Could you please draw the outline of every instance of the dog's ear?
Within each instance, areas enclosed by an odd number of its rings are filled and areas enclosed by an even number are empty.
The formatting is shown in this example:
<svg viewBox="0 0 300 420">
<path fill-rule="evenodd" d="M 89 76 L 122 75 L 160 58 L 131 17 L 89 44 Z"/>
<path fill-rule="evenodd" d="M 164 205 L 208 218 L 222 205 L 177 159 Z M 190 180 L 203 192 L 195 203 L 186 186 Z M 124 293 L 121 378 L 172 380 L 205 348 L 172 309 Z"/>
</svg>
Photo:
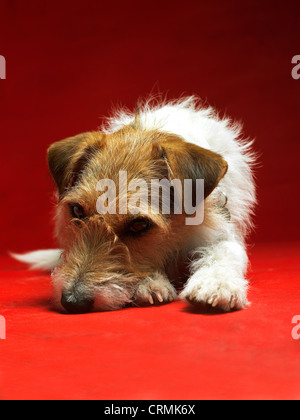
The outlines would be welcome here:
<svg viewBox="0 0 300 420">
<path fill-rule="evenodd" d="M 191 179 L 195 182 L 196 179 L 204 179 L 204 198 L 206 198 L 215 188 L 226 173 L 228 168 L 228 164 L 219 154 L 185 141 L 182 139 L 176 136 L 167 138 L 161 145 L 168 167 L 170 178 L 183 180 L 186 179 Z"/>
<path fill-rule="evenodd" d="M 49 146 L 47 153 L 48 166 L 51 174 L 57 186 L 60 198 L 71 183 L 73 186 L 79 174 L 90 158 L 93 151 L 101 146 L 101 143 L 104 135 L 102 133 L 94 132 L 77 135 L 57 142 Z"/>
</svg>

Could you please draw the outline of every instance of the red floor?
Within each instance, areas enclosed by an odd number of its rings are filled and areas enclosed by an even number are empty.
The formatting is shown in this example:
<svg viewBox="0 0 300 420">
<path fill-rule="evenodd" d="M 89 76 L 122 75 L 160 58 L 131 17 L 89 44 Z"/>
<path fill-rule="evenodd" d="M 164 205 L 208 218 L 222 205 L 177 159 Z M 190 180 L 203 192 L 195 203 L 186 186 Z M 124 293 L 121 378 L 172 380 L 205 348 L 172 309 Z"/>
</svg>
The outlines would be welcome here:
<svg viewBox="0 0 300 420">
<path fill-rule="evenodd" d="M 26 272 L 22 265 L 3 257 L 0 284 L 0 314 L 6 318 L 6 339 L 0 340 L 0 399 L 222 399 L 300 399 L 300 340 L 292 339 L 292 318 L 300 313 L 300 243 L 274 244 L 258 245 L 251 250 L 252 268 L 250 298 L 252 305 L 247 310 L 226 314 L 204 314 L 188 308 L 184 303 L 176 302 L 165 306 L 146 308 L 130 308 L 115 312 L 78 315 L 63 315 L 52 311 L 49 298 L 51 291 L 49 276 L 38 272 Z"/>
</svg>

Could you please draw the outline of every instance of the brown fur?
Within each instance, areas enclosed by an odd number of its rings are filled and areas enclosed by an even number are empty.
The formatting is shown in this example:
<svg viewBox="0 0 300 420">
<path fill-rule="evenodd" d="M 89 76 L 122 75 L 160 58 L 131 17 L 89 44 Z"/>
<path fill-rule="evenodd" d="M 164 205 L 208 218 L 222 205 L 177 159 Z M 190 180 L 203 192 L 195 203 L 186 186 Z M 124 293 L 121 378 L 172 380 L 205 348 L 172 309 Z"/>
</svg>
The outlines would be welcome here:
<svg viewBox="0 0 300 420">
<path fill-rule="evenodd" d="M 97 132 L 86 133 L 53 144 L 48 151 L 49 168 L 59 192 L 56 221 L 56 232 L 61 246 L 64 250 L 62 263 L 53 274 L 58 303 L 62 294 L 70 296 L 70 300 L 77 298 L 93 299 L 95 310 L 117 309 L 131 302 L 139 305 L 172 300 L 176 297 L 176 291 L 168 279 L 175 281 L 174 274 L 168 269 L 172 262 L 184 261 L 188 256 L 186 252 L 193 237 L 195 226 L 186 226 L 184 222 L 185 215 L 168 215 L 147 213 L 146 217 L 151 221 L 152 227 L 147 231 L 138 235 L 132 235 L 128 229 L 129 223 L 140 215 L 128 214 L 97 214 L 96 203 L 99 194 L 96 190 L 97 182 L 101 179 L 110 178 L 118 185 L 118 175 L 120 170 L 127 170 L 128 182 L 135 179 L 144 179 L 149 186 L 151 179 L 205 179 L 205 197 L 209 196 L 227 170 L 227 164 L 220 155 L 186 142 L 180 137 L 156 131 L 144 131 L 139 127 L 137 114 L 135 125 L 127 126 L 112 134 L 104 134 Z M 69 206 L 76 203 L 81 205 L 85 212 L 85 220 L 73 219 Z M 120 198 L 117 196 L 117 209 Z"/>
</svg>

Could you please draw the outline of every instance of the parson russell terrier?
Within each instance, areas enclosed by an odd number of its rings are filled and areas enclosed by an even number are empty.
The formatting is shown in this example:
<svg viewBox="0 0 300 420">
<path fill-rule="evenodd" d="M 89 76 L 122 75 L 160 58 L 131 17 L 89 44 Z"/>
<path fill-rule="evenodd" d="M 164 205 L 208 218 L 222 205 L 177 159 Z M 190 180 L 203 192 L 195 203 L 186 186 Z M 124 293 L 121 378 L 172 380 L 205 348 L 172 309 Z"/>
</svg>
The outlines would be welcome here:
<svg viewBox="0 0 300 420">
<path fill-rule="evenodd" d="M 171 102 L 162 102 L 151 100 L 139 105 L 135 113 L 123 109 L 107 120 L 101 131 L 84 133 L 52 144 L 48 150 L 49 168 L 57 187 L 56 233 L 61 249 L 37 251 L 15 257 L 35 268 L 51 269 L 54 289 L 54 302 L 59 310 L 76 313 L 119 309 L 130 304 L 141 306 L 173 301 L 178 296 L 187 302 L 227 311 L 246 307 L 248 282 L 245 278 L 248 260 L 245 248 L 245 238 L 251 226 L 251 218 L 255 202 L 255 189 L 251 170 L 256 157 L 251 150 L 252 142 L 241 139 L 241 127 L 227 119 L 220 119 L 213 109 L 201 106 L 197 98 L 190 97 Z M 186 203 L 184 185 L 191 200 L 188 213 Z M 160 188 L 153 193 L 154 180 L 158 181 Z"/>
</svg>

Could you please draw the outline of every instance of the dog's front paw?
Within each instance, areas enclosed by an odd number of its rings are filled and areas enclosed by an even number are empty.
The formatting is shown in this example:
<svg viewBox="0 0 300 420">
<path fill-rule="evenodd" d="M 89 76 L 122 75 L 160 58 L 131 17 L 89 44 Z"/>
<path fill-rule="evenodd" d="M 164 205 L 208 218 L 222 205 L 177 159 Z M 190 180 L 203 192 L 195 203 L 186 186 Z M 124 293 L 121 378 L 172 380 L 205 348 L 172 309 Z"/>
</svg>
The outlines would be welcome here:
<svg viewBox="0 0 300 420">
<path fill-rule="evenodd" d="M 234 273 L 220 273 L 219 270 L 215 270 L 209 274 L 209 270 L 199 270 L 190 278 L 180 296 L 180 298 L 193 304 L 197 305 L 202 304 L 217 308 L 226 311 L 243 309 L 249 304 L 247 300 L 247 280 L 234 278 Z"/>
<path fill-rule="evenodd" d="M 152 277 L 147 277 L 139 283 L 136 290 L 134 299 L 134 303 L 139 306 L 153 305 L 155 303 L 165 303 L 173 301 L 178 296 L 175 289 L 164 275 L 160 273 L 155 273 Z"/>
</svg>

